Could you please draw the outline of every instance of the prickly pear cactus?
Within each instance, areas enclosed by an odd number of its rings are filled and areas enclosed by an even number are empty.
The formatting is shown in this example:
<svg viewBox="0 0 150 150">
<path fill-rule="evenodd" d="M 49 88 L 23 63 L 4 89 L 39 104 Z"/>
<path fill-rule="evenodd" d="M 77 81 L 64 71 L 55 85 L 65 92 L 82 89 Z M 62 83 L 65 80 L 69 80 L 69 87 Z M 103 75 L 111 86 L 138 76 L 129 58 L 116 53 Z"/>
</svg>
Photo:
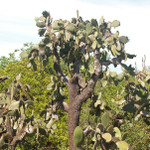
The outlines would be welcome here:
<svg viewBox="0 0 150 150">
<path fill-rule="evenodd" d="M 8 90 L 2 93 L 0 93 L 0 149 L 5 148 L 12 147 L 10 148 L 14 149 L 17 143 L 21 141 L 27 133 L 33 133 L 35 126 L 30 122 L 33 122 L 33 116 L 30 118 L 27 117 L 25 113 L 25 109 L 27 109 L 29 105 L 33 105 L 33 102 L 30 100 L 28 99 L 30 98 L 27 91 L 29 90 L 29 85 L 22 85 L 20 82 L 21 74 L 19 74 L 16 76 L 16 80 L 13 82 Z"/>
<path fill-rule="evenodd" d="M 94 132 L 94 137 L 92 139 L 93 143 L 94 141 L 93 150 L 95 150 L 100 147 L 104 149 L 116 149 L 117 147 L 121 150 L 127 150 L 129 149 L 129 145 L 125 142 L 123 136 L 122 138 L 121 131 L 120 132 L 119 128 L 112 126 L 114 125 L 105 126 L 101 123 L 98 123 L 95 130 L 93 129 L 91 130 L 93 135 Z M 102 119 L 106 114 L 105 112 L 104 115 L 103 114 Z"/>
</svg>

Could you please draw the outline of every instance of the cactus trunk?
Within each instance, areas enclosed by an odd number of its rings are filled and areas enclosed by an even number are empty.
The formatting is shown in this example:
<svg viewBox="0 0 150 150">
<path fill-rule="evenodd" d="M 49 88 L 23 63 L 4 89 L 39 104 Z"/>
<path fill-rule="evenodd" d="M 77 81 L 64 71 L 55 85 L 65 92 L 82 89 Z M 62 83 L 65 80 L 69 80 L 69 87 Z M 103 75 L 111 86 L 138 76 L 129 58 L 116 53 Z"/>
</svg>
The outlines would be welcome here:
<svg viewBox="0 0 150 150">
<path fill-rule="evenodd" d="M 81 106 L 80 102 L 79 104 L 75 97 L 77 96 L 78 90 L 78 86 L 74 83 L 70 83 L 69 88 L 68 86 L 69 90 L 70 104 L 68 112 L 68 125 L 69 141 L 69 150 L 75 150 L 75 148 L 73 140 L 73 134 L 75 129 L 79 124 L 79 119 L 81 107 Z"/>
<path fill-rule="evenodd" d="M 11 147 L 11 150 L 15 150 L 15 146 L 13 144 Z"/>
<path fill-rule="evenodd" d="M 70 107 L 68 114 L 68 120 L 69 118 L 68 122 L 69 120 L 68 125 L 69 139 L 69 150 L 75 150 L 75 148 L 73 140 L 73 134 L 75 129 L 78 125 L 79 123 L 79 119 L 80 111 L 76 110 L 74 109 L 76 108 Z"/>
</svg>

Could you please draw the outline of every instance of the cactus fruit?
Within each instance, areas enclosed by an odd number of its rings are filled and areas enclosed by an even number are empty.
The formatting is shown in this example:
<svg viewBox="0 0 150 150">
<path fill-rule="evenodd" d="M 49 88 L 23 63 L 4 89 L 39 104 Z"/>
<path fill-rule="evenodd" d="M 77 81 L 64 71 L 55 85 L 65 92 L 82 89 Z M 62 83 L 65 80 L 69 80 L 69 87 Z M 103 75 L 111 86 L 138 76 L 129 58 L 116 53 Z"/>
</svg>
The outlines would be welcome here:
<svg viewBox="0 0 150 150">
<path fill-rule="evenodd" d="M 77 147 L 81 146 L 82 143 L 84 138 L 83 132 L 81 128 L 82 127 L 77 126 L 74 131 L 73 137 L 74 145 Z"/>
<path fill-rule="evenodd" d="M 120 150 L 128 150 L 129 149 L 129 145 L 124 141 L 120 141 L 116 143 L 116 144 L 119 149 Z"/>
<path fill-rule="evenodd" d="M 102 138 L 105 139 L 106 143 L 107 143 L 111 142 L 112 138 L 112 135 L 109 133 L 104 133 L 103 135 L 102 133 Z"/>
</svg>

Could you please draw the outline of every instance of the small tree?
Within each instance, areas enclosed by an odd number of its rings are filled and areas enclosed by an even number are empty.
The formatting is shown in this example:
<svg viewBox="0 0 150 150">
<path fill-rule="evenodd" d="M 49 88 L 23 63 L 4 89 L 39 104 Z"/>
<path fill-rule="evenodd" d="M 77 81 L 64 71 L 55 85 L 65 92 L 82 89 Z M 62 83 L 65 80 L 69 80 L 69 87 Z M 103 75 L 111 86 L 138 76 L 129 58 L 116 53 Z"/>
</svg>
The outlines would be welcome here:
<svg viewBox="0 0 150 150">
<path fill-rule="evenodd" d="M 48 85 L 48 89 L 53 91 L 52 100 L 53 104 L 52 110 L 52 114 L 56 120 L 56 110 L 60 107 L 64 109 L 68 114 L 68 120 L 69 142 L 69 149 L 74 150 L 75 146 L 73 140 L 73 135 L 75 128 L 79 125 L 79 121 L 80 113 L 82 105 L 86 100 L 92 96 L 94 89 L 96 83 L 98 79 L 102 79 L 104 73 L 112 63 L 116 68 L 119 64 L 121 66 L 128 70 L 128 67 L 122 63 L 122 60 L 126 60 L 128 58 L 132 58 L 136 55 L 131 55 L 125 52 L 125 44 L 129 41 L 127 36 L 119 36 L 118 30 L 114 35 L 110 30 L 119 26 L 120 22 L 116 20 L 112 22 L 106 22 L 102 16 L 98 24 L 97 19 L 93 19 L 85 21 L 80 17 L 77 11 L 77 18 L 72 18 L 71 22 L 67 20 L 59 20 L 53 21 L 50 15 L 47 11 L 44 11 L 42 16 L 40 18 L 36 18 L 36 24 L 39 28 L 39 34 L 43 39 L 36 48 L 32 49 L 28 57 L 35 70 L 37 67 L 35 61 L 36 56 L 40 62 L 40 67 L 46 67 L 47 64 L 50 57 L 52 57 L 54 61 L 53 67 L 55 71 L 51 76 L 52 82 Z M 68 88 L 69 96 L 69 104 L 64 101 L 65 97 L 64 91 L 63 87 L 65 86 Z M 24 55 L 26 56 L 25 52 L 22 56 Z M 112 76 L 116 75 L 112 73 Z"/>
</svg>

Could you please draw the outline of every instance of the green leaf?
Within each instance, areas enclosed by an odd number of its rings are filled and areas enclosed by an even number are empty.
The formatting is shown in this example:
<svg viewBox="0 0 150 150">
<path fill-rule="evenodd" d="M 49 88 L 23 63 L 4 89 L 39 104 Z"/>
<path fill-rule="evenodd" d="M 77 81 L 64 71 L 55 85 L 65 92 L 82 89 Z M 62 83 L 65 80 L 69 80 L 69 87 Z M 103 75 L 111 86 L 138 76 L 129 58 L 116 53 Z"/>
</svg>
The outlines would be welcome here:
<svg viewBox="0 0 150 150">
<path fill-rule="evenodd" d="M 120 26 L 120 22 L 118 20 L 114 20 L 111 24 L 111 27 L 117 28 L 116 27 Z"/>
</svg>

